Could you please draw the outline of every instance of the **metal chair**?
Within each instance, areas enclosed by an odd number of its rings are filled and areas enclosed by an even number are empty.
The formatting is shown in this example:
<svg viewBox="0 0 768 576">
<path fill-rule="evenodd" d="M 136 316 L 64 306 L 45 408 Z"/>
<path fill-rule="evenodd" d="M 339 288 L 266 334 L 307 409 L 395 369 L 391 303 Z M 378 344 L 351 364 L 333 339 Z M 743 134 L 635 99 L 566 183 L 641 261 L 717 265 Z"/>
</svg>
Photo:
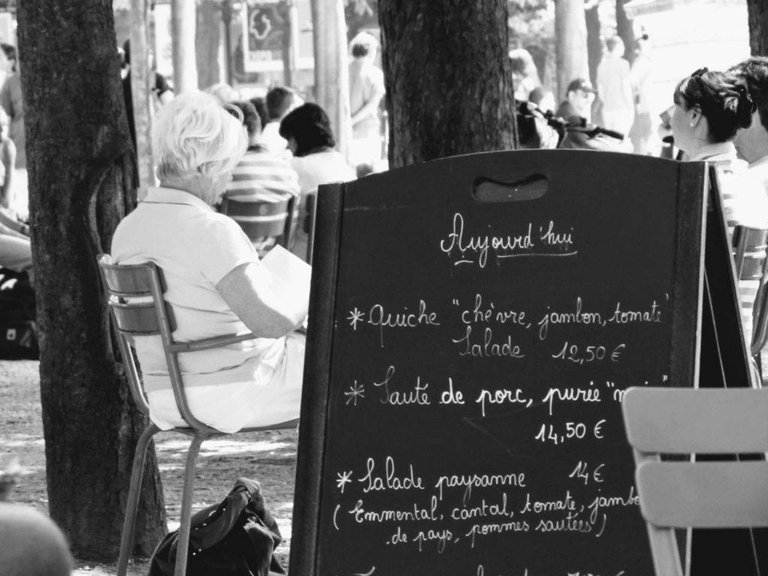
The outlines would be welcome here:
<svg viewBox="0 0 768 576">
<path fill-rule="evenodd" d="M 199 422 L 190 410 L 178 361 L 179 353 L 212 349 L 254 338 L 253 334 L 217 337 L 188 342 L 178 342 L 173 339 L 173 312 L 163 298 L 164 289 L 161 271 L 153 262 L 136 265 L 114 265 L 108 255 L 103 254 L 98 257 L 100 271 L 132 397 L 141 411 L 148 416 L 149 408 L 142 384 L 133 342 L 135 336 L 160 335 L 171 383 L 178 411 L 187 425 L 168 430 L 191 436 L 186 459 L 181 508 L 178 546 L 176 555 L 175 576 L 186 574 L 196 463 L 202 443 L 209 438 L 228 435 Z M 118 564 L 118 576 L 125 576 L 133 544 L 138 504 L 147 449 L 152 438 L 160 429 L 151 422 L 141 434 L 135 451 Z M 293 428 L 299 421 L 296 419 L 267 427 L 245 428 L 238 432 L 247 432 Z"/>
<path fill-rule="evenodd" d="M 258 249 L 260 257 L 276 244 L 290 249 L 297 218 L 297 197 L 292 197 L 278 202 L 268 201 L 249 202 L 234 200 L 224 197 L 218 211 L 235 220 Z"/>
<path fill-rule="evenodd" d="M 760 354 L 768 341 L 768 287 L 766 287 L 768 263 L 768 229 L 748 227 L 739 225 L 734 228 L 733 236 L 734 256 L 740 304 L 744 312 L 742 316 L 746 330 L 751 333 L 750 352 L 753 362 L 752 368 L 757 377 L 757 385 L 762 384 L 762 376 Z"/>
<path fill-rule="evenodd" d="M 646 521 L 656 576 L 682 576 L 683 570 L 674 528 L 743 528 L 768 526 L 768 463 L 763 460 L 736 461 L 662 461 L 660 454 L 759 454 L 768 451 L 768 390 L 747 388 L 730 389 L 630 388 L 624 397 L 622 407 L 628 441 L 633 448 L 637 468 L 635 476 L 642 514 Z"/>
</svg>

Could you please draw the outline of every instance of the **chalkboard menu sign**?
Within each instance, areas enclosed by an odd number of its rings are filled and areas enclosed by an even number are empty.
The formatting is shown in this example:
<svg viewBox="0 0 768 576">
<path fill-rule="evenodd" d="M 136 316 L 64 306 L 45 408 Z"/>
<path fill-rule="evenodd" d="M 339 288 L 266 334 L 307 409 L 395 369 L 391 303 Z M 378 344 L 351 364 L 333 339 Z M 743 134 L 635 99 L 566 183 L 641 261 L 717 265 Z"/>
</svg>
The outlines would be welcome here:
<svg viewBox="0 0 768 576">
<path fill-rule="evenodd" d="M 706 178 L 705 165 L 621 154 L 557 150 L 488 153 L 449 158 L 320 189 L 308 350 L 301 420 L 290 572 L 323 576 L 399 576 L 431 574 L 453 576 L 645 576 L 653 572 L 650 550 L 633 483 L 634 464 L 621 421 L 620 402 L 627 386 L 692 385 L 696 372 L 702 276 L 703 203 Z"/>
</svg>

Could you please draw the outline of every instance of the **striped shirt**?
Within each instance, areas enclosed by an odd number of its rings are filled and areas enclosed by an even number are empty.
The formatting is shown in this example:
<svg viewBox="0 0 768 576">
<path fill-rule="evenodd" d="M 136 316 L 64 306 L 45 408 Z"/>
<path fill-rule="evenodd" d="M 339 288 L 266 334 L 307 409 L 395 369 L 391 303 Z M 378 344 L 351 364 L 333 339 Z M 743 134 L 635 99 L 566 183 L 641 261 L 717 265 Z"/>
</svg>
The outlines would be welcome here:
<svg viewBox="0 0 768 576">
<path fill-rule="evenodd" d="M 265 148 L 258 146 L 251 146 L 243 158 L 233 171 L 232 181 L 228 185 L 224 197 L 233 200 L 244 202 L 254 202 L 259 201 L 278 202 L 299 194 L 299 184 L 297 172 L 284 160 L 269 152 Z"/>
<path fill-rule="evenodd" d="M 755 228 L 768 228 L 768 197 L 757 178 L 748 172 L 746 162 L 737 158 L 735 147 L 731 142 L 716 144 L 710 144 L 691 160 L 703 160 L 713 164 L 716 168 L 728 234 L 728 239 L 732 246 L 734 228 L 739 225 Z M 741 319 L 748 352 L 749 351 L 753 329 L 753 305 L 760 283 L 758 279 L 739 279 L 737 288 L 741 309 Z"/>
</svg>

